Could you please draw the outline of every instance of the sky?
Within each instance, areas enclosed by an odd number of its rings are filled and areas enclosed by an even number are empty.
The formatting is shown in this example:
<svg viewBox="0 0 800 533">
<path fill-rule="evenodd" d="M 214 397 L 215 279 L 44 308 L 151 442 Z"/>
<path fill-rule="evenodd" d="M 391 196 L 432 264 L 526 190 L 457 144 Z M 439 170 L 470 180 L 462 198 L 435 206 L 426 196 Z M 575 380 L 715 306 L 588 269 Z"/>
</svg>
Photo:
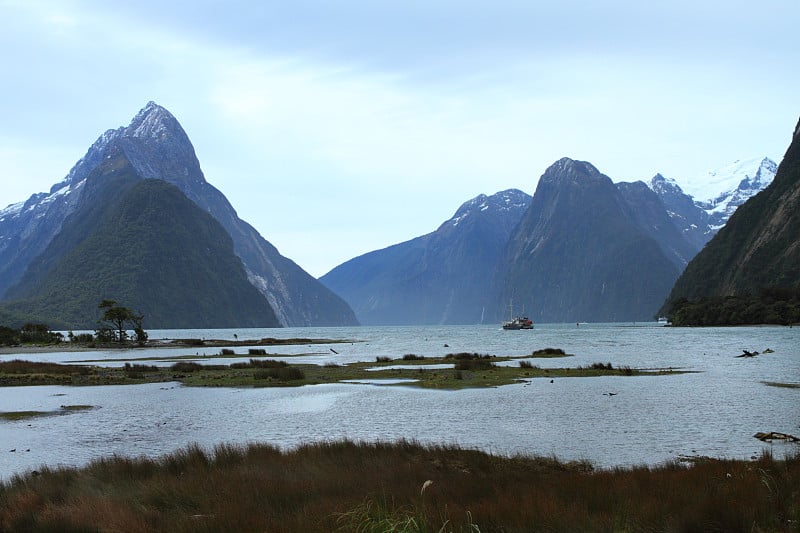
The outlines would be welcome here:
<svg viewBox="0 0 800 533">
<path fill-rule="evenodd" d="M 562 156 L 590 162 L 615 181 L 648 180 L 658 172 L 686 186 L 711 170 L 744 158 L 769 157 L 780 163 L 800 114 L 800 48 L 796 40 L 800 3 L 796 0 L 677 0 L 650 2 L 619 0 L 427 0 L 159 1 L 0 0 L 0 209 L 59 183 L 102 132 L 125 125 L 152 99 L 177 117 L 193 143 L 206 179 L 225 194 L 239 214 L 277 248 L 316 278 L 353 257 L 432 232 L 469 198 L 513 188 L 533 194 L 540 175 Z"/>
</svg>

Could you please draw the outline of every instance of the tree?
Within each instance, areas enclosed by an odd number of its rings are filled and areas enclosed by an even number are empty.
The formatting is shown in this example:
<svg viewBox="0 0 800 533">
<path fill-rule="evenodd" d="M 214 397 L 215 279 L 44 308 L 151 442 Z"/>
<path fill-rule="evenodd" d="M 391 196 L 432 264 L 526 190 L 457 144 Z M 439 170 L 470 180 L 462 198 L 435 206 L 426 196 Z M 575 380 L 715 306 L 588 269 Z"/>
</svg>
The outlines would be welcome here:
<svg viewBox="0 0 800 533">
<path fill-rule="evenodd" d="M 128 339 L 127 326 L 129 322 L 134 330 L 136 341 L 140 344 L 144 344 L 148 338 L 147 334 L 142 327 L 144 316 L 137 314 L 129 308 L 117 305 L 117 301 L 104 299 L 97 307 L 104 310 L 100 321 L 100 327 L 97 331 L 98 340 L 113 340 L 117 342 L 122 343 Z"/>
</svg>

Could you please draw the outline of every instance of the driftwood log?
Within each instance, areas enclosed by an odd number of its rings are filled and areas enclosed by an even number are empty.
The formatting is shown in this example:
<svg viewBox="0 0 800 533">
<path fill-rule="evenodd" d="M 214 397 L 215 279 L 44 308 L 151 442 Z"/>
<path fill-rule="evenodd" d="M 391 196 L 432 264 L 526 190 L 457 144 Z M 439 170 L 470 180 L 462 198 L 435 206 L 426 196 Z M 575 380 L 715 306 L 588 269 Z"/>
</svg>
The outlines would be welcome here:
<svg viewBox="0 0 800 533">
<path fill-rule="evenodd" d="M 762 441 L 767 442 L 774 440 L 783 440 L 789 442 L 800 442 L 800 438 L 792 435 L 778 432 L 771 432 L 767 433 L 759 432 L 754 435 L 754 437 Z"/>
</svg>

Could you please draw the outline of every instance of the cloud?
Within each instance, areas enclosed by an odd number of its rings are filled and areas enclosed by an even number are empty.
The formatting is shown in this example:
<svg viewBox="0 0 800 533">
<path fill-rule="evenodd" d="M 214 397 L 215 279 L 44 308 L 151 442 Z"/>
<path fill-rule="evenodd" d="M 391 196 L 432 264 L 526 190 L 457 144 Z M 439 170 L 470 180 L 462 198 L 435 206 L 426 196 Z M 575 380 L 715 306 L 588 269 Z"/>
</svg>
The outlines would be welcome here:
<svg viewBox="0 0 800 533">
<path fill-rule="evenodd" d="M 778 157 L 795 123 L 797 74 L 789 66 L 798 62 L 789 15 L 800 11 L 795 2 L 768 0 L 764 4 L 675 2 L 666 4 L 621 2 L 476 2 L 281 2 L 139 2 L 112 6 L 65 0 L 61 2 L 0 2 L 0 42 L 8 75 L 0 95 L 9 105 L 0 109 L 0 139 L 4 139 L 0 176 L 25 176 L 28 193 L 7 191 L 9 204 L 59 181 L 102 131 L 125 124 L 151 98 L 171 110 L 188 132 L 209 181 L 229 197 L 240 215 L 303 267 L 319 275 L 340 260 L 431 231 L 470 197 L 513 187 L 533 193 L 538 177 L 550 163 L 563 156 L 588 160 L 615 180 L 647 179 L 658 171 L 676 179 L 750 155 Z"/>
</svg>

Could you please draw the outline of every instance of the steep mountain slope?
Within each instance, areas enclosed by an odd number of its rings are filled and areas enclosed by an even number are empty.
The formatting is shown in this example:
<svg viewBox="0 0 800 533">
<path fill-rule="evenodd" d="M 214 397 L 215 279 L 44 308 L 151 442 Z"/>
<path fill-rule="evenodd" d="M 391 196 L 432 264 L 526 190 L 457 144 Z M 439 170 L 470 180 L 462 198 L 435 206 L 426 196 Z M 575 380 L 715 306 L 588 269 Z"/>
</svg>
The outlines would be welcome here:
<svg viewBox="0 0 800 533">
<path fill-rule="evenodd" d="M 795 287 L 800 285 L 800 123 L 771 184 L 736 210 L 727 223 L 691 262 L 677 281 L 664 305 L 663 311 L 669 310 L 676 301 L 685 298 L 691 300 L 703 297 L 756 294 L 763 289 L 773 287 Z"/>
<path fill-rule="evenodd" d="M 30 266 L 19 283 L 6 291 L 10 301 L 4 304 L 13 312 L 38 316 L 78 328 L 93 328 L 99 315 L 97 304 L 104 299 L 113 299 L 144 314 L 146 328 L 277 327 L 279 322 L 266 300 L 248 280 L 242 262 L 234 253 L 232 240 L 216 220 L 183 195 L 177 188 L 160 180 L 142 180 L 123 155 L 115 152 L 87 176 L 84 186 L 87 200 L 66 219 L 58 236 Z"/>
<path fill-rule="evenodd" d="M 680 271 L 673 257 L 668 257 L 650 231 L 641 227 L 627 201 L 610 179 L 588 163 L 565 158 L 556 162 L 542 175 L 530 206 L 510 239 L 497 279 L 500 309 L 506 308 L 512 299 L 516 308 L 525 307 L 527 315 L 538 322 L 610 321 L 651 320 Z"/>
<path fill-rule="evenodd" d="M 675 226 L 663 203 L 657 194 L 643 182 L 638 181 L 631 183 L 622 182 L 615 185 L 627 204 L 634 223 L 658 243 L 664 253 L 681 272 L 698 251 Z"/>
<path fill-rule="evenodd" d="M 134 118 L 129 126 L 105 132 L 71 170 L 63 181 L 52 188 L 49 194 L 35 195 L 23 204 L 17 204 L 0 211 L 0 295 L 21 278 L 32 261 L 46 249 L 60 231 L 66 217 L 83 204 L 83 184 L 92 171 L 112 153 L 123 154 L 139 178 L 163 180 L 176 186 L 190 199 L 221 223 L 233 240 L 236 254 L 241 258 L 250 281 L 265 296 L 283 325 L 295 326 L 312 325 L 356 325 L 355 316 L 347 304 L 293 262 L 283 256 L 252 227 L 240 219 L 223 194 L 206 181 L 190 141 L 177 120 L 164 108 L 150 101 Z"/>
<path fill-rule="evenodd" d="M 518 190 L 506 190 L 491 196 L 481 195 L 463 204 L 451 219 L 443 223 L 435 232 L 355 258 L 337 267 L 319 280 L 346 300 L 355 311 L 359 321 L 366 325 L 449 324 L 476 324 L 484 320 L 484 309 L 495 304 L 490 290 L 496 262 L 510 235 L 530 201 L 530 196 Z"/>
</svg>

